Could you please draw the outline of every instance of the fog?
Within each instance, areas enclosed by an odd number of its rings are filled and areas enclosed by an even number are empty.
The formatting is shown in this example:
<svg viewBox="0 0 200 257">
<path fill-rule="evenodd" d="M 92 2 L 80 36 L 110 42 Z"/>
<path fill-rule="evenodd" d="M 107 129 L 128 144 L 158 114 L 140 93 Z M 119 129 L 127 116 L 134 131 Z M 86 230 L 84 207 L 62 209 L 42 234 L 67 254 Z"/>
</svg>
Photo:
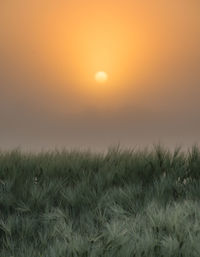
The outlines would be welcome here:
<svg viewBox="0 0 200 257">
<path fill-rule="evenodd" d="M 24 150 L 34 151 L 58 148 L 67 148 L 90 149 L 96 151 L 106 150 L 108 146 L 120 143 L 122 147 L 143 147 L 160 141 L 170 148 L 180 144 L 184 147 L 200 142 L 200 100 L 200 1 L 190 1 L 117 1 L 112 0 L 102 1 L 43 1 L 32 1 L 12 0 L 0 2 L 0 149 L 4 150 L 19 147 Z M 92 75 L 99 69 L 104 69 L 109 74 L 109 82 L 102 86 L 96 84 Z"/>
</svg>

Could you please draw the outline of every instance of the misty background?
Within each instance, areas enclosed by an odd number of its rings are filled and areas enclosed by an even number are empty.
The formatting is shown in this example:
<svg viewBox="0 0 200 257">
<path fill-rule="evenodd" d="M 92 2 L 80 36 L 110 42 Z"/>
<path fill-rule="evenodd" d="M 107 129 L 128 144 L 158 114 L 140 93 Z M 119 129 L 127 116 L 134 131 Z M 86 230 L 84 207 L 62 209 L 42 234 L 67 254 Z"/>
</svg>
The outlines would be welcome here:
<svg viewBox="0 0 200 257">
<path fill-rule="evenodd" d="M 59 47 L 61 40 L 56 33 L 61 21 L 60 17 L 65 18 L 70 11 L 70 19 L 66 21 L 67 25 L 75 18 L 78 26 L 83 21 L 76 19 L 75 11 L 84 12 L 86 16 L 90 7 L 99 9 L 89 1 L 74 1 L 69 12 L 68 5 L 69 1 L 27 1 L 0 1 L 0 150 L 20 147 L 25 150 L 35 150 L 59 148 L 90 148 L 94 150 L 105 150 L 108 146 L 119 143 L 125 147 L 146 146 L 159 141 L 172 148 L 178 144 L 189 146 L 200 141 L 200 20 L 199 16 L 200 8 L 200 1 L 169 1 L 163 4 L 159 1 L 134 1 L 127 1 L 124 5 L 122 21 L 127 11 L 127 33 L 131 32 L 135 24 L 132 18 L 136 12 L 139 17 L 137 25 L 146 36 L 149 26 L 152 32 L 149 36 L 149 41 L 145 39 L 143 43 L 147 53 L 136 61 L 130 47 L 130 55 L 125 64 L 121 63 L 121 67 L 130 67 L 126 74 L 126 68 L 118 83 L 119 90 L 114 92 L 93 95 L 85 94 L 82 85 L 87 84 L 81 76 L 75 65 L 73 71 L 70 64 L 74 57 L 73 52 L 78 52 L 70 45 L 76 30 L 69 32 L 70 37 L 65 37 L 66 52 L 62 52 Z M 115 13 L 115 7 L 120 9 L 123 3 L 115 4 L 114 0 L 109 0 L 109 4 L 113 9 L 113 15 L 109 8 L 108 14 L 120 21 L 120 13 Z M 59 62 L 66 54 L 66 77 L 58 73 L 64 68 Z M 137 81 L 134 76 L 136 68 L 141 66 L 139 71 Z M 102 1 L 101 9 L 106 8 L 106 2 Z M 68 51 L 72 54 L 68 59 Z"/>
</svg>

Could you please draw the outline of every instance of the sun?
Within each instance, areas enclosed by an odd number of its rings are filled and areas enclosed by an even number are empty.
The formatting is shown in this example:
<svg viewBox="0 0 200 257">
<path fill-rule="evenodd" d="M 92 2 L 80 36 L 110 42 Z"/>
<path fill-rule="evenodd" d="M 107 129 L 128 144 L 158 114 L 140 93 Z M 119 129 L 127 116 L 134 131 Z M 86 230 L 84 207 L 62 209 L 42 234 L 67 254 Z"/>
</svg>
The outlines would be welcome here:
<svg viewBox="0 0 200 257">
<path fill-rule="evenodd" d="M 106 72 L 102 71 L 98 71 L 95 75 L 95 80 L 99 83 L 105 83 L 108 79 L 108 74 Z"/>
</svg>

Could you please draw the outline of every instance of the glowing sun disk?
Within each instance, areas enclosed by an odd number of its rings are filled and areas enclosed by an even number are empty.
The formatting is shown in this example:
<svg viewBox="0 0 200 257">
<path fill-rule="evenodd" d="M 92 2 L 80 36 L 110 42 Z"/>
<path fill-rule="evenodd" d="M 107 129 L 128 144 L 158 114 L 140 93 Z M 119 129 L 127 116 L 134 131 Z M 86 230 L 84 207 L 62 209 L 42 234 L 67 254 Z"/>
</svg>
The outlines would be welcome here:
<svg viewBox="0 0 200 257">
<path fill-rule="evenodd" d="M 100 71 L 96 73 L 95 76 L 95 80 L 99 83 L 103 83 L 107 81 L 108 80 L 108 76 L 106 72 L 102 71 Z"/>
</svg>

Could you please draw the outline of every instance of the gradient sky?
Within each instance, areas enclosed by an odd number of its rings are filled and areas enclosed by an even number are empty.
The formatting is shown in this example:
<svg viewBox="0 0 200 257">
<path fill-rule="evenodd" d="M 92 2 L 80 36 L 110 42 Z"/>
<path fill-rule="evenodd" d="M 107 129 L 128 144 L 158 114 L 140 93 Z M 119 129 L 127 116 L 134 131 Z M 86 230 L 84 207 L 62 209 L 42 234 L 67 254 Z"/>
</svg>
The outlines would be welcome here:
<svg viewBox="0 0 200 257">
<path fill-rule="evenodd" d="M 133 147 L 138 146 L 144 146 L 160 141 L 171 147 L 178 144 L 189 145 L 200 141 L 200 0 L 194 0 L 122 0 L 0 0 L 0 148 L 5 149 L 19 147 L 29 150 L 48 149 L 53 147 L 104 149 L 111 145 L 119 143 L 123 146 Z M 94 79 L 94 74 L 102 70 L 108 73 L 109 79 L 105 84 L 98 84 Z"/>
</svg>

